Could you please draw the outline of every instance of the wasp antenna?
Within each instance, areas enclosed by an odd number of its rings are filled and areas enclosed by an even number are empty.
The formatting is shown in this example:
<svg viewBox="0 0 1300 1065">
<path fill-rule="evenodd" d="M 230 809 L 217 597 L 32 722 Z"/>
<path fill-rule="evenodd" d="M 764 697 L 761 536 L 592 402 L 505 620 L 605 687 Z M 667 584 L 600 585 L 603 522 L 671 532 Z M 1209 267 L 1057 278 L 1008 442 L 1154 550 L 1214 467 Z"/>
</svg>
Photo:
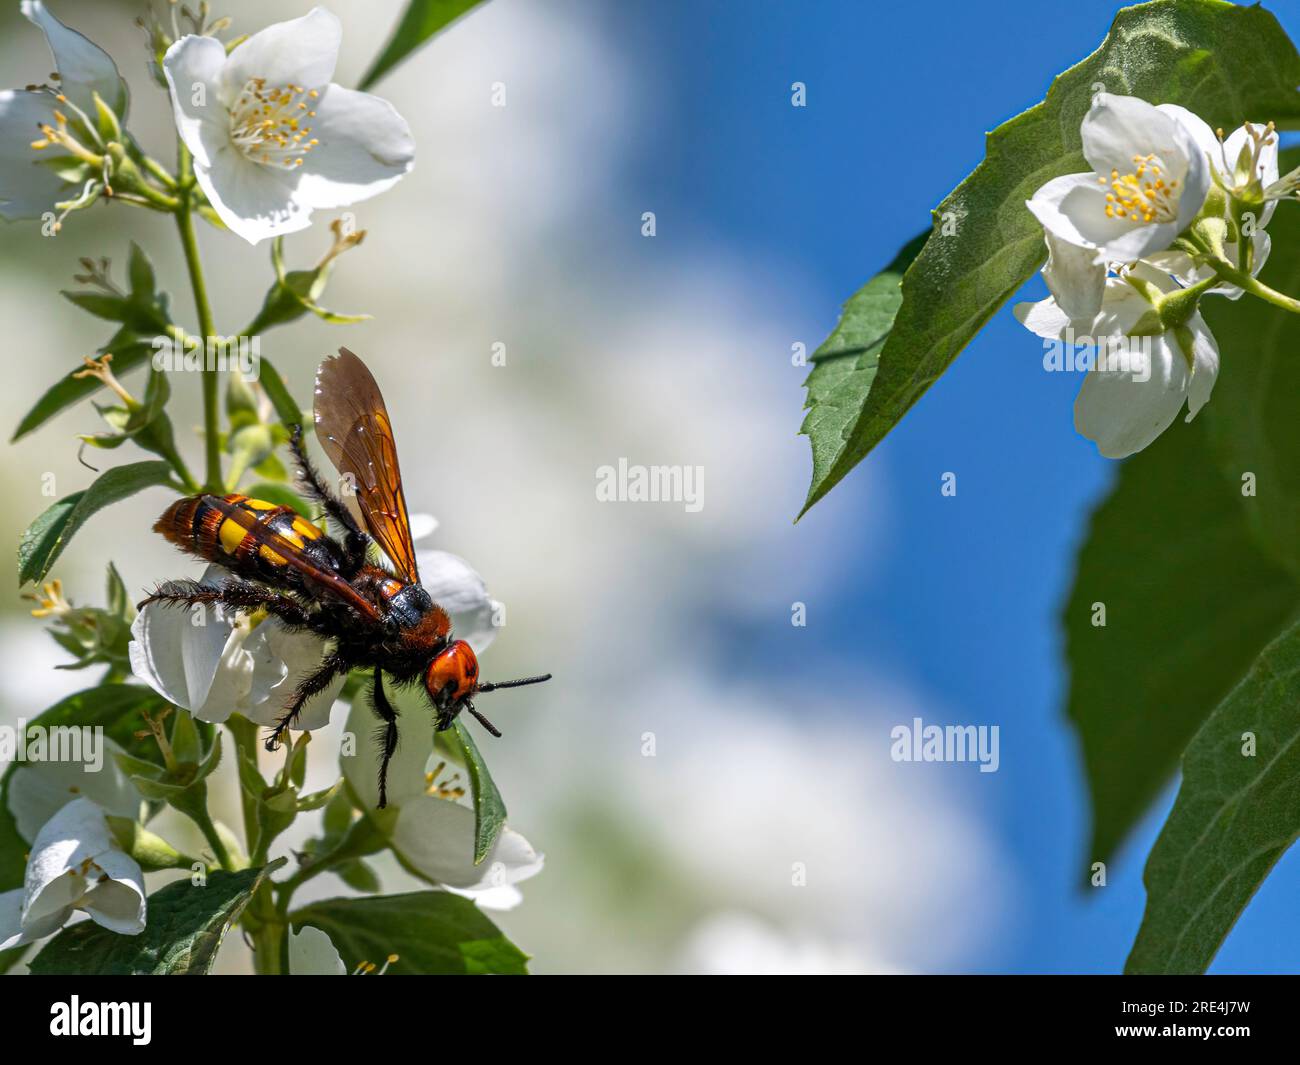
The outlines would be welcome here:
<svg viewBox="0 0 1300 1065">
<path fill-rule="evenodd" d="M 548 674 L 500 682 L 479 684 L 476 689 L 476 693 L 490 692 L 494 690 L 518 687 L 540 683 L 552 679 L 552 674 Z"/>
<path fill-rule="evenodd" d="M 471 705 L 467 704 L 464 708 L 474 716 L 487 731 L 496 738 L 500 738 L 502 734 L 488 719 Z"/>
</svg>

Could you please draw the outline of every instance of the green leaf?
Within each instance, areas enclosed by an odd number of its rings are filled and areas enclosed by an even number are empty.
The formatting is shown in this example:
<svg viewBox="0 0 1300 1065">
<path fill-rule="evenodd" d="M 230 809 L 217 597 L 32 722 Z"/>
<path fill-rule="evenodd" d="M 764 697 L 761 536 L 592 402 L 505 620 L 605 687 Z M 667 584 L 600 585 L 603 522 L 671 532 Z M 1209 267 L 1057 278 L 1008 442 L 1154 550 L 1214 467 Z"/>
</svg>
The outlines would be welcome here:
<svg viewBox="0 0 1300 1065">
<path fill-rule="evenodd" d="M 1151 853 L 1144 876 L 1148 897 L 1143 921 L 1125 969 L 1134 973 L 1194 973 L 1204 971 L 1240 914 L 1276 862 L 1300 834 L 1300 806 L 1294 801 L 1300 776 L 1300 622 L 1264 649 L 1238 687 L 1218 706 L 1190 744 L 1183 761 L 1183 781 L 1173 809 Z M 1252 756 L 1243 754 L 1249 734 L 1257 745 Z"/>
<path fill-rule="evenodd" d="M 126 321 L 130 314 L 130 305 L 126 298 L 102 292 L 86 291 L 62 291 L 62 295 L 76 306 L 99 318 L 120 322 Z"/>
<path fill-rule="evenodd" d="M 479 4 L 483 0 L 411 0 L 392 37 L 359 84 L 358 89 L 367 90 L 415 50 L 449 24 Z"/>
<path fill-rule="evenodd" d="M 368 894 L 374 894 L 379 892 L 382 886 L 379 876 L 370 865 L 360 858 L 340 864 L 332 870 L 346 885 L 354 890 Z"/>
<path fill-rule="evenodd" d="M 309 924 L 328 934 L 349 972 L 364 962 L 380 965 L 391 954 L 399 955 L 388 971 L 393 974 L 490 974 L 525 975 L 527 958 L 470 900 L 446 892 L 424 891 L 385 897 L 352 899 L 339 898 L 314 903 L 290 915 L 295 930 Z"/>
<path fill-rule="evenodd" d="M 156 278 L 153 266 L 147 255 L 136 243 L 131 242 L 128 260 L 128 281 L 133 299 L 142 303 L 154 299 L 156 291 Z"/>
<path fill-rule="evenodd" d="M 474 861 L 476 865 L 483 862 L 503 828 L 507 815 L 505 804 L 481 756 L 469 731 L 458 717 L 447 737 L 457 757 L 467 769 L 470 778 L 475 816 L 475 848 Z"/>
<path fill-rule="evenodd" d="M 847 408 L 827 420 L 820 440 L 814 435 L 815 474 L 803 512 L 817 502 L 881 441 L 998 309 L 1040 265 L 1045 255 L 1041 228 L 1023 204 L 1037 188 L 1055 176 L 1087 170 L 1080 148 L 1079 126 L 1099 83 L 1111 92 L 1180 104 L 1198 113 L 1213 127 L 1235 128 L 1243 119 L 1274 120 L 1284 127 L 1300 122 L 1300 56 L 1272 14 L 1258 7 L 1240 7 L 1214 0 L 1160 0 L 1120 10 L 1099 50 L 1056 78 L 1043 102 L 997 128 L 988 136 L 986 158 L 936 209 L 934 234 L 903 277 L 901 303 L 864 396 L 860 379 L 846 373 L 844 394 L 823 390 L 817 401 Z"/>
<path fill-rule="evenodd" d="M 812 448 L 814 485 L 827 480 L 842 457 L 854 422 L 863 408 L 878 371 L 880 355 L 902 301 L 901 279 L 928 239 L 928 234 L 919 234 L 899 251 L 894 260 L 847 301 L 836 329 L 812 355 L 813 368 L 805 382 L 807 414 L 800 432 L 809 437 Z"/>
<path fill-rule="evenodd" d="M 80 365 L 49 388 L 23 418 L 10 439 L 15 442 L 42 425 L 57 414 L 94 394 L 105 386 L 100 380 L 91 377 L 74 378 L 71 374 L 84 368 Z M 99 355 L 109 352 L 113 353 L 112 369 L 118 378 L 150 361 L 154 350 L 151 340 L 140 338 L 124 326 L 111 340 L 97 351 Z"/>
<path fill-rule="evenodd" d="M 150 487 L 166 484 L 170 479 L 170 468 L 166 462 L 148 461 L 112 468 L 101 474 L 89 488 L 73 494 L 54 504 L 35 520 L 24 534 L 18 552 L 20 584 L 42 580 L 73 536 L 90 517 L 104 508 Z"/>
<path fill-rule="evenodd" d="M 1300 317 L 1255 299 L 1245 298 L 1237 302 L 1206 298 L 1201 308 L 1220 345 L 1222 368 L 1210 403 L 1204 412 L 1223 471 L 1241 489 L 1244 475 L 1253 474 L 1255 495 L 1245 500 L 1252 527 L 1264 548 L 1296 577 L 1300 579 L 1300 435 L 1295 399 L 1300 393 Z M 1300 291 L 1300 213 L 1294 204 L 1282 203 L 1269 226 L 1274 250 L 1260 275 L 1266 283 L 1292 295 Z M 1300 148 L 1283 153 L 1281 164 L 1284 172 L 1300 164 Z"/>
<path fill-rule="evenodd" d="M 288 391 L 283 379 L 267 359 L 261 358 L 259 365 L 259 382 L 273 406 L 282 423 L 288 427 L 301 426 L 307 428 L 303 414 Z"/>
<path fill-rule="evenodd" d="M 153 738 L 142 740 L 135 738 L 135 732 L 145 726 L 141 711 L 156 713 L 167 705 L 166 701 L 151 689 L 139 684 L 106 684 L 69 695 L 28 723 L 48 730 L 62 726 L 103 727 L 104 735 L 132 755 L 139 758 L 160 757 Z M 18 832 L 8 804 L 8 789 L 15 773 L 26 771 L 30 763 L 11 761 L 0 778 L 0 892 L 22 885 L 29 844 Z"/>
<path fill-rule="evenodd" d="M 63 930 L 30 962 L 32 974 L 125 975 L 205 975 L 210 971 L 225 933 L 265 878 L 286 861 L 280 859 L 266 866 L 233 873 L 217 871 L 208 874 L 205 885 L 196 886 L 187 878 L 170 884 L 148 897 L 147 928 L 138 936 L 116 934 L 88 921 Z"/>
<path fill-rule="evenodd" d="M 1070 680 L 1068 713 L 1081 743 L 1091 801 L 1093 834 L 1085 862 L 1110 861 L 1135 824 L 1168 783 L 1190 738 L 1300 605 L 1300 589 L 1254 545 L 1239 489 L 1215 475 L 1202 418 L 1188 424 L 1178 422 L 1147 449 L 1122 464 L 1114 491 L 1094 512 L 1064 615 Z M 1093 623 L 1099 606 L 1105 611 L 1104 626 Z"/>
<path fill-rule="evenodd" d="M 313 268 L 286 272 L 283 257 L 283 238 L 277 238 L 271 245 L 272 264 L 277 278 L 266 293 L 263 304 L 255 318 L 243 332 L 248 335 L 260 334 L 275 326 L 287 324 L 310 312 L 332 324 L 354 324 L 370 319 L 368 314 L 350 315 L 338 314 L 319 305 L 318 300 L 323 293 L 329 278 L 334 260 L 341 250 L 355 244 L 340 237 L 334 248 Z M 359 242 L 364 233 L 355 236 L 355 243 Z"/>
</svg>

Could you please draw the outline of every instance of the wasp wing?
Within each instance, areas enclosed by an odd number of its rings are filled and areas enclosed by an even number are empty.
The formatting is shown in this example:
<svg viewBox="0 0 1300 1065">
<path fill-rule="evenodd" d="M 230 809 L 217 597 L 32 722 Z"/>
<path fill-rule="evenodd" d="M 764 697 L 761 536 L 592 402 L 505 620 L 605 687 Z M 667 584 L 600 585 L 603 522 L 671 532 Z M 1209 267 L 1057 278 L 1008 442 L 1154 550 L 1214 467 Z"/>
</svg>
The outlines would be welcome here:
<svg viewBox="0 0 1300 1065">
<path fill-rule="evenodd" d="M 259 547 L 271 552 L 291 568 L 296 570 L 312 582 L 349 605 L 368 621 L 381 621 L 381 616 L 376 606 L 358 593 L 350 584 L 337 574 L 321 568 L 304 555 L 299 547 L 258 520 L 254 514 L 219 497 L 209 494 L 202 497 L 204 503 L 220 512 L 222 516 L 243 528 Z"/>
<path fill-rule="evenodd" d="M 384 399 L 372 375 L 360 358 L 346 348 L 340 348 L 338 356 L 323 360 L 316 375 L 314 413 L 318 440 L 340 474 L 352 480 L 365 526 L 403 579 L 418 583 L 418 572 L 394 436 Z"/>
</svg>

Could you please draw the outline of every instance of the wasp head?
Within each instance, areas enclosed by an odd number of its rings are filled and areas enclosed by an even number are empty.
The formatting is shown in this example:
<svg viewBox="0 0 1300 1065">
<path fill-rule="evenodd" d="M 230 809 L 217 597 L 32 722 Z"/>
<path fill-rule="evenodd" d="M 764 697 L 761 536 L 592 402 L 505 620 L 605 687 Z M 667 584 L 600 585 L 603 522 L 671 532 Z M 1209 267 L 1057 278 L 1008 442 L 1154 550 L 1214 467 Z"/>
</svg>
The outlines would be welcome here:
<svg viewBox="0 0 1300 1065">
<path fill-rule="evenodd" d="M 494 683 L 480 682 L 477 657 L 467 641 L 459 640 L 450 644 L 435 656 L 426 669 L 424 681 L 427 692 L 437 714 L 435 728 L 439 731 L 450 729 L 461 710 L 466 710 L 480 722 L 493 736 L 500 737 L 501 733 L 474 706 L 470 697 L 497 689 L 530 685 L 550 679 L 550 674 Z"/>
<path fill-rule="evenodd" d="M 438 732 L 450 728 L 455 718 L 466 706 L 477 688 L 479 669 L 476 654 L 467 642 L 459 640 L 453 642 L 435 656 L 427 668 L 424 681 L 427 692 L 438 715 L 436 725 Z"/>
</svg>

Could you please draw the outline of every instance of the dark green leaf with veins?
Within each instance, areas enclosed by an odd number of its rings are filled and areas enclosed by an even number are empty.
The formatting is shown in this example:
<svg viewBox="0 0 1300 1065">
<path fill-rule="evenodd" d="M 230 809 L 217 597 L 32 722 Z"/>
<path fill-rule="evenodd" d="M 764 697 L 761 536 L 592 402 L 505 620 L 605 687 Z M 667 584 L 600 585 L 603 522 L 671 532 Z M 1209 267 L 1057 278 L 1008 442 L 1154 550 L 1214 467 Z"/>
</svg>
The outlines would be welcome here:
<svg viewBox="0 0 1300 1065">
<path fill-rule="evenodd" d="M 30 964 L 33 974 L 122 975 L 206 975 L 211 969 L 223 937 L 265 878 L 286 859 L 279 859 L 268 866 L 231 873 L 218 870 L 207 874 L 206 884 L 194 885 L 188 877 L 170 884 L 148 896 L 147 924 L 140 936 L 126 936 L 111 932 L 89 921 L 65 929 L 48 942 Z"/>
<path fill-rule="evenodd" d="M 391 954 L 399 955 L 389 968 L 391 974 L 527 974 L 527 957 L 468 899 L 441 891 L 426 891 L 393 896 L 327 900 L 310 905 L 290 915 L 295 931 L 306 924 L 327 932 L 350 973 L 363 963 L 382 965 Z"/>
</svg>

